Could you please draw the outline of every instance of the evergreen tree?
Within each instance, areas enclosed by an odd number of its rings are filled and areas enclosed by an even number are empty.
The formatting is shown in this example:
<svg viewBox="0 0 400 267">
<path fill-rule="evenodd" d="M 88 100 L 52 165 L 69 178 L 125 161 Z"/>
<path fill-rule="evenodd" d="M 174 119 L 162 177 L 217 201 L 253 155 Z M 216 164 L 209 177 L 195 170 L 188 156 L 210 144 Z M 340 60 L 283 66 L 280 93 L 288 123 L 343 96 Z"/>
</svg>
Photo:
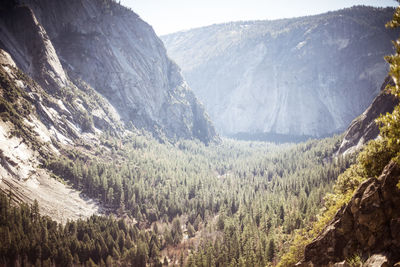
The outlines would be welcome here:
<svg viewBox="0 0 400 267">
<path fill-rule="evenodd" d="M 275 254 L 275 243 L 273 239 L 272 238 L 269 242 L 267 253 L 267 260 L 270 262 L 272 262 L 274 258 Z"/>
<path fill-rule="evenodd" d="M 172 222 L 171 233 L 172 237 L 172 241 L 175 245 L 180 243 L 183 237 L 183 233 L 181 228 L 181 224 L 179 218 L 176 217 Z"/>
</svg>

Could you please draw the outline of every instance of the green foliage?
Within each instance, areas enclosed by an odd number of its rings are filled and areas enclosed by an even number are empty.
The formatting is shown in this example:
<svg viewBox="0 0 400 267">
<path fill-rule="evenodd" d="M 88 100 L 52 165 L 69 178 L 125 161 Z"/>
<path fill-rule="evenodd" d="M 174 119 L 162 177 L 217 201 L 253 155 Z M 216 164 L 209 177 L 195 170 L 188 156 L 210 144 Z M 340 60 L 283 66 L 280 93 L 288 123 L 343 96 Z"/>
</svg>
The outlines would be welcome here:
<svg viewBox="0 0 400 267">
<path fill-rule="evenodd" d="M 86 220 L 70 221 L 63 225 L 57 223 L 46 216 L 40 216 L 37 200 L 31 207 L 25 204 L 15 207 L 10 206 L 7 195 L 0 193 L 0 265 L 9 266 L 27 266 L 40 263 L 44 266 L 54 265 L 59 266 L 69 266 L 81 263 L 87 266 L 96 266 L 106 262 L 108 266 L 112 266 L 115 259 L 116 260 L 125 266 L 123 258 L 127 261 L 128 257 L 135 266 L 145 266 L 150 260 L 155 261 L 148 254 L 148 249 L 151 245 L 151 235 L 143 231 L 139 231 L 136 227 L 127 226 L 123 220 L 116 220 L 109 217 L 93 216 Z M 132 250 L 134 245 L 137 249 Z"/>
<path fill-rule="evenodd" d="M 385 166 L 392 160 L 399 162 L 400 148 L 400 105 L 397 105 L 392 113 L 382 115 L 376 121 L 380 127 L 380 136 L 377 140 L 373 140 L 368 143 L 359 154 L 356 163 L 339 176 L 334 187 L 334 194 L 326 194 L 323 212 L 318 217 L 318 221 L 314 222 L 309 230 L 304 229 L 296 234 L 288 251 L 282 258 L 278 266 L 292 266 L 302 258 L 305 246 L 315 238 L 333 218 L 339 208 L 348 203 L 361 182 L 371 177 L 378 177 L 382 172 Z M 394 85 L 389 85 L 386 90 L 397 97 L 400 97 L 400 88 L 399 84 L 400 78 L 400 48 L 399 39 L 394 43 L 396 50 L 396 54 L 385 58 L 390 65 L 390 70 L 389 74 L 394 81 Z M 387 24 L 388 27 L 400 27 L 400 6 L 396 10 L 392 21 Z M 348 261 L 351 266 L 361 266 L 361 261 L 360 256 L 356 255 Z M 400 189 L 400 180 L 398 185 Z"/>
<path fill-rule="evenodd" d="M 400 9 L 398 8 L 397 7 L 393 16 L 393 19 L 385 25 L 388 27 L 392 28 L 396 28 L 400 26 Z"/>
<path fill-rule="evenodd" d="M 358 158 L 359 163 L 365 171 L 365 177 L 377 177 L 381 174 L 383 169 L 396 154 L 396 150 L 390 145 L 387 139 L 381 139 L 375 140 L 370 141 L 368 145 L 363 149 Z"/>
<path fill-rule="evenodd" d="M 77 151 L 67 151 L 66 156 L 49 161 L 47 167 L 56 175 L 67 180 L 90 197 L 97 198 L 110 208 L 133 217 L 141 224 L 156 222 L 171 225 L 162 231 L 162 247 L 179 244 L 182 239 L 182 229 L 177 225 L 186 224 L 189 237 L 197 236 L 196 231 L 216 238 L 200 240 L 200 246 L 193 253 L 192 258 L 195 266 L 206 258 L 221 266 L 232 263 L 233 258 L 236 262 L 258 266 L 264 266 L 269 260 L 267 252 L 270 238 L 274 239 L 274 259 L 279 258 L 278 249 L 288 240 L 295 230 L 314 219 L 324 195 L 331 188 L 332 182 L 349 164 L 349 160 L 340 158 L 333 160 L 332 155 L 338 149 L 340 137 L 321 140 L 315 140 L 300 144 L 277 145 L 261 142 L 244 142 L 225 140 L 220 144 L 207 146 L 195 141 L 181 141 L 174 145 L 157 143 L 152 137 L 132 135 L 118 140 L 109 135 L 104 138 L 95 158 L 83 154 Z"/>
<path fill-rule="evenodd" d="M 400 105 L 397 105 L 392 113 L 380 117 L 378 121 L 381 125 L 380 131 L 382 136 L 387 140 L 390 151 L 392 154 L 396 154 L 396 161 L 399 162 L 400 140 Z M 400 38 L 395 42 L 393 42 L 396 49 L 396 54 L 389 56 L 385 57 L 386 61 L 390 64 L 390 69 L 389 74 L 392 78 L 394 80 L 395 84 L 388 87 L 387 90 L 398 98 L 400 98 L 400 85 L 399 81 L 400 77 L 400 43 L 399 45 Z M 393 18 L 386 26 L 392 28 L 396 28 L 400 27 L 400 6 L 395 11 Z M 400 188 L 400 180 L 397 186 Z"/>
<path fill-rule="evenodd" d="M 349 266 L 354 267 L 361 267 L 363 264 L 361 256 L 358 254 L 356 254 L 354 255 L 348 259 L 346 259 L 346 262 Z"/>
<path fill-rule="evenodd" d="M 271 239 L 269 243 L 268 249 L 267 252 L 267 260 L 270 262 L 272 262 L 274 258 L 275 254 L 275 244 L 273 239 Z"/>
<path fill-rule="evenodd" d="M 77 235 L 76 242 L 59 245 L 49 230 L 43 232 L 42 237 L 48 240 L 47 247 L 40 248 L 42 265 L 50 265 L 56 262 L 93 265 L 116 264 L 121 261 L 143 266 L 160 262 L 158 249 L 184 244 L 181 225 L 186 225 L 188 236 L 192 239 L 197 239 L 196 249 L 192 249 L 190 265 L 229 266 L 265 266 L 280 257 L 279 252 L 291 238 L 295 230 L 314 220 L 316 214 L 321 207 L 322 198 L 331 188 L 333 180 L 349 165 L 348 159 L 333 159 L 332 155 L 337 149 L 340 142 L 340 137 L 318 140 L 312 140 L 302 144 L 290 144 L 278 145 L 261 142 L 245 142 L 225 140 L 220 144 L 206 146 L 199 142 L 182 140 L 174 144 L 161 144 L 151 137 L 132 134 L 116 138 L 112 132 L 107 132 L 102 139 L 101 144 L 88 153 L 77 150 L 63 151 L 63 156 L 47 160 L 45 165 L 54 175 L 66 180 L 90 197 L 100 200 L 106 208 L 121 215 L 135 218 L 141 228 L 147 228 L 153 223 L 166 226 L 152 237 L 148 234 L 131 236 L 112 231 L 102 237 L 107 249 L 105 254 L 102 241 L 93 241 L 92 233 L 97 227 L 96 223 L 89 223 L 83 234 L 74 225 L 70 228 L 72 240 Z M 84 131 L 91 131 L 94 122 L 87 113 L 75 110 L 72 104 L 76 102 L 89 111 L 98 108 L 99 100 L 91 100 L 92 89 L 81 86 L 87 89 L 63 88 L 56 97 L 64 100 L 68 109 L 74 111 L 72 121 L 77 122 Z M 22 261 L 25 253 L 14 249 L 15 261 Z M 23 103 L 23 92 L 10 92 L 16 96 L 17 103 Z M 70 248 L 59 252 L 49 253 L 53 246 Z M 14 107 L 11 100 L 6 100 L 8 110 Z M 9 227 L 7 236 L 13 236 Z M 28 262 L 35 263 L 37 259 L 32 258 Z M 118 224 L 123 233 L 125 227 Z M 18 109 L 25 106 L 17 104 Z"/>
<path fill-rule="evenodd" d="M 180 220 L 177 218 L 175 218 L 172 222 L 171 234 L 172 238 L 172 244 L 176 245 L 180 243 L 183 237 L 183 232 L 182 232 Z"/>
<path fill-rule="evenodd" d="M 93 121 L 93 117 L 86 112 L 81 112 L 83 113 L 79 113 L 78 122 L 80 126 L 81 124 L 82 131 L 87 132 L 93 132 L 94 130 L 93 131 L 94 126 Z"/>
<path fill-rule="evenodd" d="M 195 230 L 191 223 L 189 222 L 187 226 L 187 233 L 190 238 L 195 236 Z"/>
<path fill-rule="evenodd" d="M 36 142 L 34 135 L 30 129 L 24 125 L 23 120 L 29 116 L 33 108 L 26 93 L 15 85 L 15 83 L 8 75 L 4 67 L 0 65 L 0 118 L 4 121 L 9 121 L 13 124 L 14 128 L 13 135 L 15 135 L 22 138 L 28 142 Z M 14 67 L 8 66 L 6 67 L 14 69 L 12 68 Z M 21 75 L 23 73 L 17 72 Z"/>
</svg>

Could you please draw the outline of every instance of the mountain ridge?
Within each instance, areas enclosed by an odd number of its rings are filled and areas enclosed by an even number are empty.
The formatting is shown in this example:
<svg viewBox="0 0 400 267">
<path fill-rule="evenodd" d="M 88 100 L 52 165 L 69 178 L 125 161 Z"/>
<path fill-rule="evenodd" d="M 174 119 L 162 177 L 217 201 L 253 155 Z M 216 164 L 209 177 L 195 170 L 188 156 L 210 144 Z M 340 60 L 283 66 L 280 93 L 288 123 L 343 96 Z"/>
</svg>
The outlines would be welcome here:
<svg viewBox="0 0 400 267">
<path fill-rule="evenodd" d="M 25 8 L 20 6 L 3 16 L 3 29 L 7 34 L 1 38 L 3 49 L 9 52 L 16 61 L 17 65 L 39 82 L 41 86 L 50 90 L 67 86 L 66 76 L 72 84 L 79 85 L 82 81 L 94 89 L 114 107 L 118 114 L 119 120 L 128 126 L 132 123 L 137 128 L 149 131 L 159 138 L 172 140 L 182 138 L 191 139 L 196 138 L 206 143 L 215 139 L 216 133 L 203 108 L 182 78 L 178 67 L 167 57 L 162 43 L 148 24 L 141 20 L 137 14 L 113 1 L 83 1 L 75 0 L 67 3 L 60 1 L 24 1 Z M 18 31 L 8 21 L 12 22 L 14 17 L 20 25 L 28 30 L 30 25 L 36 25 L 37 29 L 29 29 L 31 33 L 40 32 L 39 36 L 31 38 L 43 43 L 33 46 L 40 50 L 35 52 L 25 48 L 29 45 L 27 36 L 19 34 L 23 28 Z M 49 85 L 47 80 L 55 80 L 59 77 L 63 83 Z M 53 79 L 42 79 L 50 73 L 54 74 Z M 28 12 L 32 12 L 33 18 L 29 18 Z M 25 57 L 34 61 L 26 61 Z"/>
<path fill-rule="evenodd" d="M 205 106 L 219 131 L 228 136 L 246 132 L 250 134 L 274 133 L 278 134 L 322 136 L 344 130 L 354 117 L 360 114 L 367 107 L 378 92 L 388 68 L 382 57 L 392 51 L 390 40 L 394 39 L 396 33 L 385 29 L 384 24 L 390 19 L 393 8 L 374 8 L 358 6 L 351 8 L 319 15 L 290 19 L 267 21 L 238 22 L 214 25 L 168 35 L 162 37 L 170 56 L 181 66 L 184 76 Z M 357 97 L 359 104 L 354 105 L 350 100 Z M 382 42 L 376 40 L 388 40 Z"/>
<path fill-rule="evenodd" d="M 21 5 L 14 1 L 3 2 L 0 7 L 0 190 L 7 194 L 12 191 L 16 201 L 30 203 L 37 199 L 44 212 L 60 222 L 65 222 L 66 218 L 76 219 L 89 216 L 94 213 L 102 213 L 104 208 L 97 200 L 89 199 L 80 192 L 81 188 L 53 179 L 55 175 L 48 169 L 48 164 L 55 159 L 71 156 L 71 151 L 77 151 L 89 158 L 98 156 L 95 148 L 105 152 L 111 150 L 103 141 L 110 136 L 121 138 L 128 135 L 152 135 L 161 142 L 173 143 L 183 139 L 198 140 L 207 144 L 218 141 L 218 137 L 202 106 L 185 82 L 177 65 L 168 59 L 162 44 L 148 24 L 140 20 L 136 14 L 112 1 L 85 1 L 75 0 L 67 3 L 63 1 L 26 1 Z M 134 46 L 141 62 L 123 61 L 114 54 L 101 55 L 99 46 L 113 51 L 108 39 L 112 33 L 122 38 L 119 27 L 129 31 L 136 31 L 135 40 L 125 40 L 126 46 Z M 137 72 L 135 78 L 140 76 L 146 87 L 137 87 L 135 93 L 129 86 L 119 87 L 124 80 L 114 78 L 113 70 L 123 70 L 123 66 Z M 137 108 L 137 114 L 142 120 L 136 120 L 129 112 L 133 106 L 128 103 L 133 100 L 142 105 L 153 104 L 147 109 Z M 95 26 L 95 32 L 89 23 L 79 31 L 77 27 L 85 18 L 92 21 L 92 27 L 99 18 L 103 24 Z M 112 14 L 112 12 L 122 12 L 135 23 L 122 23 L 125 17 L 116 19 L 122 13 Z M 99 76 L 109 87 L 100 87 L 94 82 Z M 75 21 L 75 25 L 62 20 L 64 15 Z M 83 13 L 79 18 L 71 15 L 76 11 Z M 154 80 L 161 86 L 149 87 Z M 98 64 L 102 66 L 92 67 L 94 60 Z M 140 29 L 144 24 L 146 36 Z M 154 43 L 154 46 L 147 46 L 143 43 Z M 124 73 L 126 79 L 133 73 Z M 159 111 L 150 114 L 152 108 Z M 98 46 L 89 46 L 93 41 Z M 152 61 L 160 59 L 158 65 Z M 108 89 L 108 97 L 103 96 Z"/>
</svg>

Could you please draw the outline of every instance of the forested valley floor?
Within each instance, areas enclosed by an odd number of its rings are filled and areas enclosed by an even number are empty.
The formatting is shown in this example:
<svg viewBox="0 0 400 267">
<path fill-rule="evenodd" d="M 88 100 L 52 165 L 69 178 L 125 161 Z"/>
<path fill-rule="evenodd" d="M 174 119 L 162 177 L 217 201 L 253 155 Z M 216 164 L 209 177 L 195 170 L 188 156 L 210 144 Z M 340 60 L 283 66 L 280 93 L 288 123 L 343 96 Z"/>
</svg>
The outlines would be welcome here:
<svg viewBox="0 0 400 267">
<path fill-rule="evenodd" d="M 299 144 L 280 144 L 223 139 L 221 143 L 207 146 L 197 141 L 180 141 L 174 144 L 162 144 L 147 135 L 132 134 L 121 138 L 106 134 L 97 148 L 65 150 L 63 157 L 50 159 L 42 164 L 58 179 L 63 179 L 88 196 L 101 202 L 109 214 L 104 216 L 94 216 L 86 220 L 70 221 L 64 225 L 58 224 L 45 216 L 40 216 L 37 203 L 31 207 L 24 204 L 20 206 L 11 205 L 13 193 L 1 197 L 0 229 L 2 262 L 8 264 L 19 263 L 34 264 L 38 266 L 89 264 L 102 266 L 111 264 L 139 266 L 160 266 L 164 264 L 187 266 L 264 266 L 277 263 L 293 238 L 294 231 L 313 222 L 322 207 L 324 196 L 330 191 L 335 180 L 351 163 L 352 159 L 334 156 L 341 140 L 340 136 L 319 140 L 312 140 Z"/>
</svg>

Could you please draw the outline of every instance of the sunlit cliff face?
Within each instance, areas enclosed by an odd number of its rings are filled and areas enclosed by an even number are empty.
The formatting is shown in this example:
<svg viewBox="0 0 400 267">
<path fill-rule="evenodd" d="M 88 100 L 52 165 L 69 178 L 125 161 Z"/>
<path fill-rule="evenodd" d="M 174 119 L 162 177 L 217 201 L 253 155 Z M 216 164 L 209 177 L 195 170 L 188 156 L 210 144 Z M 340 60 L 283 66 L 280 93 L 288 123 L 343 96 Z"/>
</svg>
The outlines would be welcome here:
<svg viewBox="0 0 400 267">
<path fill-rule="evenodd" d="M 391 17 L 393 9 L 378 9 L 366 7 L 355 7 L 349 9 L 316 16 L 285 20 L 230 23 L 210 26 L 163 36 L 169 55 L 182 67 L 183 73 L 188 82 L 205 106 L 218 130 L 225 135 L 233 135 L 237 133 L 257 133 L 270 132 L 283 134 L 321 136 L 344 130 L 353 118 L 361 114 L 377 94 L 389 68 L 382 57 L 392 51 L 391 40 L 395 38 L 396 31 L 385 29 L 384 25 Z"/>
</svg>

